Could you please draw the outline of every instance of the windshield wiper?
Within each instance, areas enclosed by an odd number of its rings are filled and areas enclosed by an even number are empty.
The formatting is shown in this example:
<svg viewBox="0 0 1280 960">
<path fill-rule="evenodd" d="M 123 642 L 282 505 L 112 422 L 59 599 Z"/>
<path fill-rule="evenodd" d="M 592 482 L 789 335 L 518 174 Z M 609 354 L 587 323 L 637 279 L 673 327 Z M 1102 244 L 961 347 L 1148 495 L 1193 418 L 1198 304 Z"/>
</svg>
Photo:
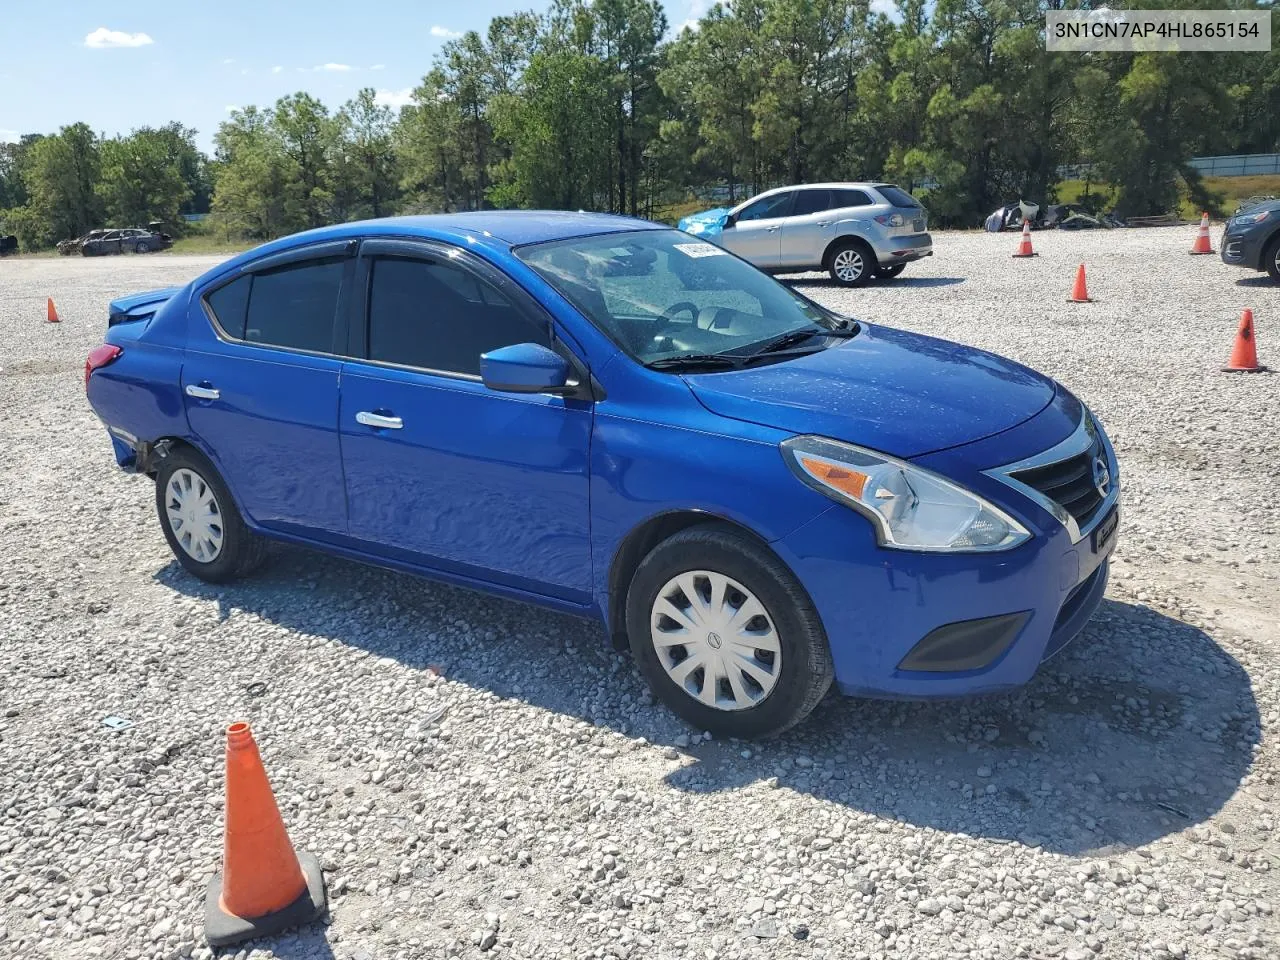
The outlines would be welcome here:
<svg viewBox="0 0 1280 960">
<path fill-rule="evenodd" d="M 792 331 L 766 342 L 749 355 L 755 357 L 781 351 L 813 338 L 822 337 L 848 338 L 854 336 L 858 332 L 856 328 L 841 327 L 834 329 L 830 329 L 823 327 L 812 327 Z"/>
<path fill-rule="evenodd" d="M 705 354 L 692 353 L 659 358 L 644 364 L 647 368 L 657 370 L 683 370 L 701 367 L 723 369 L 736 369 L 742 366 L 743 358 L 720 354 Z"/>
</svg>

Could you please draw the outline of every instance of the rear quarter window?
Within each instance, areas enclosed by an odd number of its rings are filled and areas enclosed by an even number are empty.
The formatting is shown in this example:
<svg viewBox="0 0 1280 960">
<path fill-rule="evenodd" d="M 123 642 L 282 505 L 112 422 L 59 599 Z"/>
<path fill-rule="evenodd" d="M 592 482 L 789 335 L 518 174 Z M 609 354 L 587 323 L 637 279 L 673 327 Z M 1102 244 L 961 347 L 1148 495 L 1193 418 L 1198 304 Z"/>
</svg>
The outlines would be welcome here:
<svg viewBox="0 0 1280 960">
<path fill-rule="evenodd" d="M 204 300 L 216 319 L 218 325 L 227 335 L 236 339 L 244 339 L 250 290 L 252 281 L 252 275 L 244 275 L 207 295 Z"/>
<path fill-rule="evenodd" d="M 831 205 L 833 209 L 838 209 L 869 206 L 874 205 L 871 197 L 862 190 L 852 189 L 838 189 L 833 191 L 833 201 Z"/>
<path fill-rule="evenodd" d="M 254 274 L 250 293 L 243 338 L 249 342 L 324 353 L 332 352 L 335 319 L 344 267 L 342 258 L 286 266 L 275 270 Z"/>
</svg>

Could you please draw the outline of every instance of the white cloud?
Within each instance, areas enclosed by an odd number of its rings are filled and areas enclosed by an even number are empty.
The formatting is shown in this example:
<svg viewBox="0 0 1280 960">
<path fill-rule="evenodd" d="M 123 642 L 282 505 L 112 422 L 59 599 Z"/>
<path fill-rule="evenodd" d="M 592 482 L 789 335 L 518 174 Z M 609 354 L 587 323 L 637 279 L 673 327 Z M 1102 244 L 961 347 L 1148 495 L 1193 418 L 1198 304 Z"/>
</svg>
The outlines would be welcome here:
<svg viewBox="0 0 1280 960">
<path fill-rule="evenodd" d="M 349 72 L 353 69 L 350 65 L 339 63 L 327 63 L 315 68 L 317 71 L 338 72 Z"/>
<path fill-rule="evenodd" d="M 224 108 L 225 112 L 232 113 L 240 109 L 239 105 L 226 105 Z"/>
<path fill-rule="evenodd" d="M 241 75 L 250 75 L 252 71 L 251 68 L 246 67 L 240 71 Z"/>
<path fill-rule="evenodd" d="M 284 70 L 283 66 L 278 65 L 271 67 L 271 72 L 274 74 L 280 74 Z"/>
<path fill-rule="evenodd" d="M 881 14 L 892 20 L 897 20 L 899 15 L 896 3 L 892 0 L 870 0 L 870 12 Z"/>
<path fill-rule="evenodd" d="M 230 65 L 236 62 L 234 58 L 225 58 L 221 61 L 223 65 Z"/>
<path fill-rule="evenodd" d="M 99 27 L 85 37 L 84 42 L 85 47 L 98 49 L 107 48 L 126 48 L 146 46 L 155 42 L 147 33 L 128 33 L 123 31 L 111 30 L 105 27 Z"/>
<path fill-rule="evenodd" d="M 453 38 L 460 37 L 461 33 L 439 25 L 433 25 L 430 29 L 431 36 L 439 38 Z"/>
<path fill-rule="evenodd" d="M 376 104 L 398 109 L 412 103 L 413 87 L 407 87 L 401 90 L 392 90 L 380 89 L 376 91 L 374 100 Z"/>
<path fill-rule="evenodd" d="M 385 64 L 376 64 L 368 68 L 372 71 L 380 71 L 385 69 Z"/>
</svg>

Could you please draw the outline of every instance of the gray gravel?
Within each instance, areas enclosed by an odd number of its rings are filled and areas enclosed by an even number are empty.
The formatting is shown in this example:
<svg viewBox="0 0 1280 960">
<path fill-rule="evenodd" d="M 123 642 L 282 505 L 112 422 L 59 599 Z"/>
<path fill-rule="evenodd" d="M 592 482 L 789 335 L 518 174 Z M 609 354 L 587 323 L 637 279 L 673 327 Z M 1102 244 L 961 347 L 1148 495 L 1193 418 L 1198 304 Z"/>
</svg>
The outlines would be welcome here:
<svg viewBox="0 0 1280 960">
<path fill-rule="evenodd" d="M 1263 360 L 1280 366 L 1280 290 L 1209 258 L 1187 257 L 1195 228 L 1035 236 L 1039 259 L 1011 260 L 1014 235 L 937 234 L 937 255 L 890 283 L 848 292 L 806 281 L 803 290 L 853 314 L 991 348 L 1055 375 L 1089 401 L 1111 431 L 1123 468 L 1125 514 L 1109 598 L 1083 636 L 1017 695 L 950 704 L 889 704 L 829 698 L 801 728 L 765 745 L 709 740 L 653 705 L 629 661 L 608 651 L 595 625 L 303 551 L 280 548 L 255 579 L 221 590 L 193 580 L 171 559 L 154 518 L 150 483 L 116 471 L 105 434 L 82 399 L 82 359 L 102 335 L 108 298 L 137 289 L 185 281 L 214 261 L 173 256 L 0 261 L 0 957 L 21 958 L 209 958 L 200 930 L 203 886 L 221 856 L 221 729 L 234 718 L 253 723 L 294 842 L 321 858 L 331 890 L 330 922 L 224 956 L 377 960 L 444 957 L 685 958 L 1274 958 L 1280 951 L 1276 783 L 1280 677 L 1277 579 L 1280 377 L 1221 375 L 1241 306 L 1254 306 Z M 1088 262 L 1092 306 L 1063 303 L 1079 261 Z M 43 324 L 45 296 L 54 295 L 65 322 Z M 137 722 L 121 732 L 101 725 L 108 714 Z"/>
</svg>

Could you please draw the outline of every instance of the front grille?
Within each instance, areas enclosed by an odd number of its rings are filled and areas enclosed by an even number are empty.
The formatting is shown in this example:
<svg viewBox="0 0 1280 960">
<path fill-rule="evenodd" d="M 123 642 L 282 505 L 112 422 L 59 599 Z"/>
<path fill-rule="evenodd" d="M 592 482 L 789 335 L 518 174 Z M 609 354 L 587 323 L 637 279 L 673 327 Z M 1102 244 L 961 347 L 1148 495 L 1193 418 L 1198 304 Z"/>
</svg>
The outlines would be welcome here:
<svg viewBox="0 0 1280 960">
<path fill-rule="evenodd" d="M 1095 435 L 1089 447 L 1082 452 L 1066 459 L 1008 474 L 1014 479 L 1032 488 L 1058 504 L 1072 516 L 1080 528 L 1084 528 L 1094 517 L 1105 500 L 1095 484 L 1092 465 L 1099 456 L 1105 457 L 1099 440 Z"/>
</svg>

